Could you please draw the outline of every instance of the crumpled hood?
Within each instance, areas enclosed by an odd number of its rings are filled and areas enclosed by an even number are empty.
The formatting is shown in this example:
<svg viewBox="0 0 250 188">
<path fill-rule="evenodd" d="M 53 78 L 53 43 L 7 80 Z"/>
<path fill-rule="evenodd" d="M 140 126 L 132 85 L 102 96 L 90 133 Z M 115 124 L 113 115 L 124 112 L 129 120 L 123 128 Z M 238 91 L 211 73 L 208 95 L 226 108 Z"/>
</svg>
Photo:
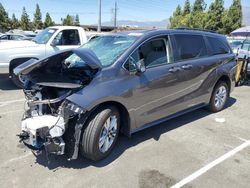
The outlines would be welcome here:
<svg viewBox="0 0 250 188">
<path fill-rule="evenodd" d="M 22 41 L 10 41 L 0 42 L 0 50 L 4 50 L 18 48 L 25 48 L 30 47 L 32 48 L 37 47 L 40 45 L 32 41 L 24 40 Z"/>
<path fill-rule="evenodd" d="M 51 56 L 40 59 L 42 60 L 31 59 L 24 63 L 18 66 L 14 69 L 14 73 L 17 75 L 21 74 L 25 75 L 28 74 L 35 69 L 42 66 L 46 65 L 48 61 L 48 59 L 52 58 L 55 56 L 62 55 L 66 53 L 70 53 L 73 52 L 79 56 L 88 66 L 94 70 L 97 69 L 101 69 L 102 67 L 100 60 L 97 57 L 93 51 L 89 49 L 79 48 L 78 49 L 74 49 L 66 50 L 61 51 Z"/>
</svg>

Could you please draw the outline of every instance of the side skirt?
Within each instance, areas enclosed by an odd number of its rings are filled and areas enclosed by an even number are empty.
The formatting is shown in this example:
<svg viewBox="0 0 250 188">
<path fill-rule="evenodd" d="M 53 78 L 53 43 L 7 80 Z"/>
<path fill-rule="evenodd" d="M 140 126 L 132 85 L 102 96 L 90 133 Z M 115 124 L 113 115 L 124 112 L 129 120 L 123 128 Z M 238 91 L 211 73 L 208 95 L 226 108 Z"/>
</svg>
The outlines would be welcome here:
<svg viewBox="0 0 250 188">
<path fill-rule="evenodd" d="M 185 114 L 201 108 L 206 106 L 209 104 L 203 103 L 198 105 L 197 105 L 191 108 L 189 108 L 185 110 L 178 112 L 174 114 L 160 119 L 150 123 L 146 124 L 143 126 L 139 128 L 137 128 L 131 131 L 130 134 L 130 135 L 137 132 L 148 128 L 159 124 L 169 120 Z"/>
</svg>

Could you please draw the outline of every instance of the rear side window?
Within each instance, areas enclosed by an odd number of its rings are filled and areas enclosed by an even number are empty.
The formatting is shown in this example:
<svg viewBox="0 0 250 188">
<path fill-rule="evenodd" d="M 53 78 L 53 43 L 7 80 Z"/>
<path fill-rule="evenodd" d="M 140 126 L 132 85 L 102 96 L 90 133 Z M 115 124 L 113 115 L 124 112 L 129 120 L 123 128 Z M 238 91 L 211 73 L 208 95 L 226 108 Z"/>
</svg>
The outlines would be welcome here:
<svg viewBox="0 0 250 188">
<path fill-rule="evenodd" d="M 224 42 L 218 38 L 211 37 L 207 37 L 210 47 L 210 50 L 212 55 L 225 54 L 230 53 L 230 49 L 228 45 L 227 46 L 226 42 Z"/>
<path fill-rule="evenodd" d="M 181 34 L 177 34 L 176 36 L 175 34 L 176 48 L 177 51 L 176 56 L 176 60 L 184 60 L 197 58 L 207 56 L 207 51 L 204 39 L 203 40 L 203 36 L 197 35 L 191 35 Z"/>
</svg>

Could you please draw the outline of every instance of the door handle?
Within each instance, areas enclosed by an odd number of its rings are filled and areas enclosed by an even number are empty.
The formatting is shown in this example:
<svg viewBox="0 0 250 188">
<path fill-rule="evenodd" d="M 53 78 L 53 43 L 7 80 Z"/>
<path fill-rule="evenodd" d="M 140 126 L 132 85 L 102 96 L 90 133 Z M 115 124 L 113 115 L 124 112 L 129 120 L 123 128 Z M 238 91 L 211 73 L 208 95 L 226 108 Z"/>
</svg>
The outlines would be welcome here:
<svg viewBox="0 0 250 188">
<path fill-rule="evenodd" d="M 187 70 L 192 68 L 193 66 L 189 64 L 186 64 L 181 66 L 183 70 L 184 69 Z"/>
<path fill-rule="evenodd" d="M 174 73 L 180 71 L 182 69 L 179 67 L 173 67 L 169 69 L 169 72 Z"/>
</svg>

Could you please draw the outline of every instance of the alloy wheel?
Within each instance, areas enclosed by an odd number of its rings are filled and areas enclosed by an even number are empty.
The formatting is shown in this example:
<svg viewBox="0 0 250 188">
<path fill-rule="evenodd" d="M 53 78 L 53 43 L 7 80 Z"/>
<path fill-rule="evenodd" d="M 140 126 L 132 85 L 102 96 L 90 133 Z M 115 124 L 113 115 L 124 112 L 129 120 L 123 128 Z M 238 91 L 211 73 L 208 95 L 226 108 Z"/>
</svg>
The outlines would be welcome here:
<svg viewBox="0 0 250 188">
<path fill-rule="evenodd" d="M 227 91 L 226 87 L 222 85 L 222 86 L 219 87 L 216 92 L 215 97 L 215 102 L 214 100 L 215 104 L 215 107 L 218 109 L 223 108 L 224 105 L 226 101 L 227 95 Z"/>
<path fill-rule="evenodd" d="M 103 153 L 107 152 L 112 145 L 116 137 L 117 133 L 117 117 L 114 115 L 113 115 L 109 117 L 108 118 L 104 124 L 101 131 L 99 142 L 99 150 Z"/>
</svg>

